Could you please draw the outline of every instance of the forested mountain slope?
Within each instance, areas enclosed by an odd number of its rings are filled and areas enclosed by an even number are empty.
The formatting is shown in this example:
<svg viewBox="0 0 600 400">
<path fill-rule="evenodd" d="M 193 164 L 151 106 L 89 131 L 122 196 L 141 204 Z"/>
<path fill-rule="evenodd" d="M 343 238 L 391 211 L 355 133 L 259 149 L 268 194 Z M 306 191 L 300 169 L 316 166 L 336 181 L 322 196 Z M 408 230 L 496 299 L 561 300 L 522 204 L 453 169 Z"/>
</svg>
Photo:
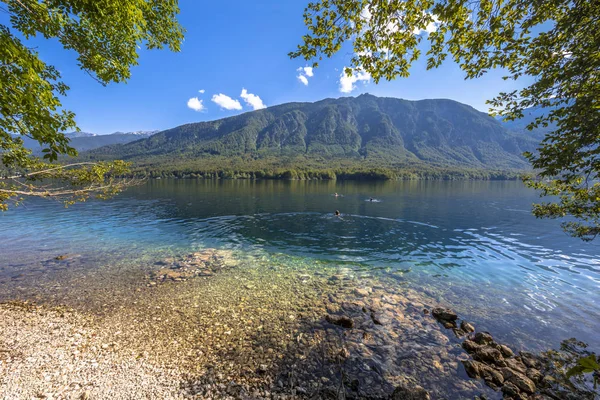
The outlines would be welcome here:
<svg viewBox="0 0 600 400">
<path fill-rule="evenodd" d="M 327 99 L 313 103 L 289 103 L 214 121 L 187 124 L 160 132 L 148 138 L 123 145 L 103 147 L 87 153 L 85 157 L 96 159 L 126 159 L 138 165 L 167 166 L 219 165 L 219 160 L 231 167 L 232 160 L 243 160 L 246 164 L 254 162 L 258 165 L 263 160 L 279 160 L 283 163 L 299 164 L 302 160 L 309 160 L 311 165 L 326 168 L 329 163 L 341 162 L 384 167 L 398 167 L 418 164 L 436 167 L 455 167 L 485 169 L 526 169 L 528 165 L 521 155 L 525 150 L 534 150 L 538 141 L 525 133 L 510 132 L 493 118 L 466 105 L 450 100 L 437 99 L 416 101 L 361 95 L 336 99 Z"/>
</svg>

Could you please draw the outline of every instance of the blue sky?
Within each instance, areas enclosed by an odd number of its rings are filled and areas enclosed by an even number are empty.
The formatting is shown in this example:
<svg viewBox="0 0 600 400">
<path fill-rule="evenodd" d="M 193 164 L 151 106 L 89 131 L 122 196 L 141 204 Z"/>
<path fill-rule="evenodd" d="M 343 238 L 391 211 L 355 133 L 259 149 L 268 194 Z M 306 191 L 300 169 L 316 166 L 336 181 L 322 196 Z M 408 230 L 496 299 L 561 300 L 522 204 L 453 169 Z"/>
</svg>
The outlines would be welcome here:
<svg viewBox="0 0 600 400">
<path fill-rule="evenodd" d="M 515 83 L 501 80 L 501 71 L 493 71 L 482 79 L 465 81 L 463 72 L 450 61 L 436 70 L 426 71 L 423 62 L 415 64 L 410 77 L 387 82 L 358 81 L 351 92 L 340 91 L 340 77 L 343 67 L 349 65 L 351 51 L 350 46 L 331 59 L 323 61 L 311 76 L 303 71 L 307 86 L 298 77 L 298 69 L 307 65 L 303 60 L 292 60 L 286 55 L 295 48 L 306 31 L 302 15 L 308 0 L 272 0 L 203 2 L 195 0 L 180 0 L 180 22 L 187 30 L 181 53 L 172 53 L 167 50 L 141 51 L 140 64 L 132 69 L 132 78 L 126 83 L 102 86 L 77 68 L 74 53 L 63 50 L 56 42 L 37 41 L 38 50 L 43 60 L 58 67 L 63 75 L 63 81 L 71 87 L 67 97 L 62 99 L 64 106 L 76 113 L 79 127 L 84 131 L 96 133 L 108 133 L 122 131 L 165 129 L 186 123 L 218 119 L 252 110 L 262 102 L 266 107 L 293 101 L 315 101 L 329 97 L 354 96 L 364 93 L 415 100 L 429 98 L 450 98 L 470 105 L 486 112 L 485 100 L 494 97 L 498 92 L 515 89 Z M 246 97 L 254 107 L 240 97 L 244 88 L 248 94 L 260 97 Z M 240 106 L 220 95 L 220 93 L 238 102 L 242 109 L 224 109 Z M 198 109 L 201 100 L 203 109 L 197 112 L 188 106 Z M 220 105 L 211 100 L 220 100 Z"/>
</svg>

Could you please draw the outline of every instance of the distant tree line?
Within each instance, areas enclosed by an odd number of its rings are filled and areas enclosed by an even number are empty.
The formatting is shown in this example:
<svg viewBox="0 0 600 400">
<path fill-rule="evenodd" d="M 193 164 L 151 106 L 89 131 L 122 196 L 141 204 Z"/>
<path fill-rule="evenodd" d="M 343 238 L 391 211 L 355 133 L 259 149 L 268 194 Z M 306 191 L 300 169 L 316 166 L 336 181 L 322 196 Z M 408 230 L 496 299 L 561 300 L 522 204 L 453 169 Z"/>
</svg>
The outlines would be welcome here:
<svg viewBox="0 0 600 400">
<path fill-rule="evenodd" d="M 518 180 L 522 175 L 517 171 L 497 171 L 470 169 L 447 169 L 443 168 L 435 169 L 405 169 L 397 170 L 384 168 L 362 169 L 332 169 L 312 170 L 290 169 L 241 170 L 233 169 L 220 170 L 176 169 L 168 170 L 160 168 L 135 169 L 133 173 L 135 177 L 155 179 L 160 178 L 191 179 L 245 179 L 306 180 L 360 180 L 369 181 L 392 180 Z"/>
</svg>

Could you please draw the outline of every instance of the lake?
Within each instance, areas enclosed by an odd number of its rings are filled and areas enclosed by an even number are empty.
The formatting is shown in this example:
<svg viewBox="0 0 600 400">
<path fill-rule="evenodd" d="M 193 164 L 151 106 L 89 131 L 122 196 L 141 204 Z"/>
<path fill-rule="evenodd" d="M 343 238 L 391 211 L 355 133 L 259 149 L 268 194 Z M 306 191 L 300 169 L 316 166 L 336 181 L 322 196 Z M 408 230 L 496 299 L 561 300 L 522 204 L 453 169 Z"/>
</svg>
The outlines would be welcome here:
<svg viewBox="0 0 600 400">
<path fill-rule="evenodd" d="M 130 189 L 110 201 L 77 204 L 67 209 L 57 202 L 35 200 L 0 215 L 3 239 L 0 243 L 0 300 L 25 299 L 51 304 L 67 304 L 83 311 L 108 313 L 111 306 L 128 302 L 134 288 L 148 288 L 145 278 L 156 266 L 157 261 L 209 248 L 229 251 L 240 259 L 238 267 L 252 269 L 253 275 L 243 284 L 251 290 L 273 274 L 297 274 L 301 282 L 321 277 L 325 283 L 311 288 L 317 297 L 333 276 L 349 276 L 349 285 L 374 290 L 415 293 L 416 309 L 431 302 L 448 306 L 479 329 L 491 332 L 497 340 L 519 349 L 538 351 L 559 347 L 561 340 L 573 337 L 591 344 L 591 350 L 600 351 L 600 243 L 584 243 L 561 232 L 559 221 L 534 219 L 529 210 L 538 197 L 520 182 L 456 181 L 361 182 L 152 180 Z M 73 254 L 66 264 L 53 259 L 60 254 Z"/>
</svg>

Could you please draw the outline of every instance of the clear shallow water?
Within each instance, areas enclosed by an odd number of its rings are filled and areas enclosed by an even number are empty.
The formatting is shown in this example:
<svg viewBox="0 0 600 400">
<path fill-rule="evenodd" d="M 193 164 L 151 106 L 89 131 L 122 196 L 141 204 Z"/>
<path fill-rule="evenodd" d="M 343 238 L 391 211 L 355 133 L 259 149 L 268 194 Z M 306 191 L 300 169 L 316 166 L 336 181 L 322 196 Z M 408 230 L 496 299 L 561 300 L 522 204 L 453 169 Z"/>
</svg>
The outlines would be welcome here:
<svg viewBox="0 0 600 400">
<path fill-rule="evenodd" d="M 113 270 L 122 275 L 139 274 L 142 267 L 168 254 L 180 254 L 207 247 L 225 248 L 245 252 L 262 252 L 275 258 L 278 252 L 290 255 L 289 259 L 319 270 L 330 267 L 348 269 L 365 279 L 376 279 L 387 285 L 406 285 L 456 309 L 461 316 L 494 333 L 499 339 L 517 346 L 539 349 L 557 345 L 563 339 L 575 336 L 598 350 L 600 321 L 600 245 L 570 238 L 561 231 L 557 221 L 536 220 L 530 213 L 530 206 L 538 197 L 519 182 L 383 182 L 181 181 L 152 181 L 130 190 L 111 201 L 75 205 L 66 211 L 60 204 L 38 200 L 0 215 L 3 239 L 0 243 L 0 300 L 23 295 L 23 289 L 36 290 L 27 281 L 51 281 L 54 273 L 65 273 L 42 267 L 44 261 L 65 253 L 81 254 L 86 269 Z M 343 214 L 340 219 L 332 214 L 337 208 Z"/>
</svg>

